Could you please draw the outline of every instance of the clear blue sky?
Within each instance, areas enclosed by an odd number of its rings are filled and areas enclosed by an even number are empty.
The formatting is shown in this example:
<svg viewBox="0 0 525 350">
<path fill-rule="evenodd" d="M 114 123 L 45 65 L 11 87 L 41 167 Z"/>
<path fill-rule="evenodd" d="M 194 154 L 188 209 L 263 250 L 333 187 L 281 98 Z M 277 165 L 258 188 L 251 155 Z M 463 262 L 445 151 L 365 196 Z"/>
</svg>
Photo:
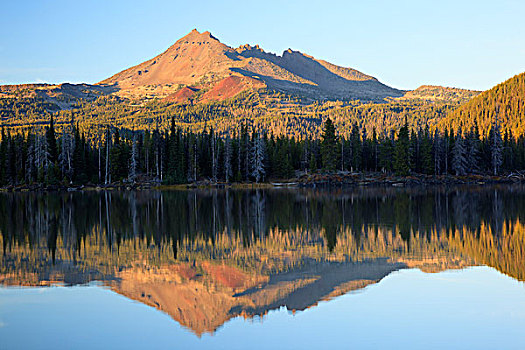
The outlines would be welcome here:
<svg viewBox="0 0 525 350">
<path fill-rule="evenodd" d="M 352 67 L 374 76 L 385 83 L 398 88 L 412 89 L 424 83 L 484 90 L 525 70 L 525 1 L 448 1 L 376 1 L 372 0 L 344 1 L 238 1 L 103 1 L 93 0 L 85 1 L 19 0 L 3 1 L 0 12 L 0 84 L 36 82 L 97 82 L 121 70 L 157 55 L 192 29 L 207 30 L 226 44 L 235 47 L 245 43 L 258 44 L 266 50 L 280 54 L 288 47 L 340 65 Z"/>
</svg>

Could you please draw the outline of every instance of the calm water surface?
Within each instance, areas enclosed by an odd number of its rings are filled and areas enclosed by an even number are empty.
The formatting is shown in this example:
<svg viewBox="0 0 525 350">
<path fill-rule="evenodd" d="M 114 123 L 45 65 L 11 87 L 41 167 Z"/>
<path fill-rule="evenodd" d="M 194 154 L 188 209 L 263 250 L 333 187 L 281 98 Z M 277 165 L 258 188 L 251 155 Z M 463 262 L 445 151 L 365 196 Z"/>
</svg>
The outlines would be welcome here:
<svg viewBox="0 0 525 350">
<path fill-rule="evenodd" d="M 242 190 L 110 192 L 47 194 L 24 193 L 0 194 L 0 240 L 3 246 L 0 267 L 0 349 L 111 348 L 235 349 L 254 348 L 390 348 L 525 349 L 525 188 L 518 186 L 495 187 L 419 188 L 404 189 L 378 188 L 331 190 Z"/>
</svg>

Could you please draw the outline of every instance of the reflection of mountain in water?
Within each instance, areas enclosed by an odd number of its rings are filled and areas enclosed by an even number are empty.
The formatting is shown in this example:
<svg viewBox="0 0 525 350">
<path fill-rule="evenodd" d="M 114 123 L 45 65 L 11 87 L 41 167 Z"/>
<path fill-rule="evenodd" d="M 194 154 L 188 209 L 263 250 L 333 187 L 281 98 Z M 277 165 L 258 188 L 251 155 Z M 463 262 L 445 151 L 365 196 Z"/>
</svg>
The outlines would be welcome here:
<svg viewBox="0 0 525 350">
<path fill-rule="evenodd" d="M 376 282 L 395 270 L 412 266 L 430 272 L 476 264 L 487 264 L 520 280 L 524 280 L 525 232 L 523 224 L 525 193 L 519 186 L 483 189 L 351 189 L 335 191 L 205 191 L 68 193 L 62 194 L 0 194 L 0 239 L 3 247 L 0 282 L 5 285 L 46 285 L 54 283 L 79 284 L 97 280 L 102 281 L 118 293 L 162 310 L 196 333 L 212 332 L 229 319 L 238 315 L 253 317 L 283 306 L 290 310 L 303 310 L 317 303 Z"/>
<path fill-rule="evenodd" d="M 405 266 L 400 263 L 391 263 L 384 259 L 353 263 L 317 262 L 312 261 L 297 269 L 283 273 L 266 276 L 248 274 L 234 267 L 207 263 L 196 265 L 206 271 L 203 275 L 198 274 L 190 267 L 182 265 L 160 269 L 155 272 L 138 270 L 124 272 L 118 282 L 112 284 L 114 291 L 157 308 L 167 313 L 182 325 L 187 327 L 199 335 L 205 332 L 212 332 L 232 317 L 240 315 L 247 317 L 265 314 L 269 311 L 284 306 L 289 310 L 302 310 L 315 305 L 322 300 L 326 300 L 353 290 L 362 288 L 381 279 L 393 271 Z M 180 276 L 188 273 L 195 274 L 190 279 Z"/>
</svg>

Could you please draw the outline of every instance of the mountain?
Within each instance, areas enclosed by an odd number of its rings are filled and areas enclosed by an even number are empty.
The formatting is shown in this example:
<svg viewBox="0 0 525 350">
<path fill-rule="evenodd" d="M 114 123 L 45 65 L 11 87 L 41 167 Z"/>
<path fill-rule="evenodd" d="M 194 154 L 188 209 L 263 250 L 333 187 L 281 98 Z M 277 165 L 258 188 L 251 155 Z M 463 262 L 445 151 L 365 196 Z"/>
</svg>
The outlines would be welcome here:
<svg viewBox="0 0 525 350">
<path fill-rule="evenodd" d="M 381 83 L 375 78 L 351 68 L 341 67 L 288 48 L 281 56 L 266 52 L 258 46 L 244 45 L 235 49 L 223 44 L 209 32 L 200 32 L 193 30 L 158 56 L 114 75 L 98 84 L 119 88 L 120 95 L 129 97 L 150 96 L 169 97 L 174 100 L 178 100 L 176 93 L 181 89 L 187 88 L 195 92 L 203 90 L 202 100 L 222 100 L 244 90 L 265 88 L 317 99 L 343 99 L 381 100 L 387 97 L 399 97 L 404 95 L 404 91 L 398 90 Z M 191 93 L 186 89 L 182 94 L 185 101 Z M 211 89 L 213 93 L 205 95 Z"/>
<path fill-rule="evenodd" d="M 461 126 L 463 130 L 468 130 L 475 125 L 477 125 L 482 136 L 487 136 L 491 128 L 496 112 L 502 129 L 510 132 L 515 136 L 525 135 L 525 73 L 521 73 L 497 85 L 491 89 L 483 92 L 447 115 L 438 125 L 441 128 L 450 127 L 456 130 Z"/>
</svg>

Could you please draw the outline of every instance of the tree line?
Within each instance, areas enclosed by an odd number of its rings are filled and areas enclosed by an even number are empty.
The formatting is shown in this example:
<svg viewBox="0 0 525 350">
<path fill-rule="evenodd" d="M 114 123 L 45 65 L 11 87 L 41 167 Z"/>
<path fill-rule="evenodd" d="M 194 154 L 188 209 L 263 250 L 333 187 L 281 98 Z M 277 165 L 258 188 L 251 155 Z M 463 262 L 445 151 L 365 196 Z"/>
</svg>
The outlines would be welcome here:
<svg viewBox="0 0 525 350">
<path fill-rule="evenodd" d="M 258 182 L 292 178 L 301 173 L 346 171 L 394 173 L 401 176 L 413 174 L 446 175 L 490 174 L 498 175 L 525 169 L 525 136 L 515 137 L 509 132 L 502 134 L 499 118 L 494 119 L 487 137 L 481 137 L 476 124 L 466 131 L 461 128 L 430 132 L 429 127 L 410 130 L 407 121 L 399 130 L 378 134 L 374 128 L 371 133 L 354 123 L 346 137 L 338 134 L 331 118 L 326 119 L 320 139 L 305 138 L 298 140 L 292 137 L 273 135 L 258 131 L 246 122 L 227 134 L 219 134 L 211 127 L 200 132 L 184 130 L 177 126 L 173 117 L 168 130 L 136 131 L 108 127 L 102 134 L 86 136 L 73 121 L 57 134 L 52 117 L 49 123 L 43 130 L 12 134 L 7 129 L 1 129 L 0 156 L 0 186 L 10 186 L 40 184 L 48 185 L 132 183 L 151 180 L 167 184 L 182 184 L 205 180 L 212 182 Z"/>
</svg>

